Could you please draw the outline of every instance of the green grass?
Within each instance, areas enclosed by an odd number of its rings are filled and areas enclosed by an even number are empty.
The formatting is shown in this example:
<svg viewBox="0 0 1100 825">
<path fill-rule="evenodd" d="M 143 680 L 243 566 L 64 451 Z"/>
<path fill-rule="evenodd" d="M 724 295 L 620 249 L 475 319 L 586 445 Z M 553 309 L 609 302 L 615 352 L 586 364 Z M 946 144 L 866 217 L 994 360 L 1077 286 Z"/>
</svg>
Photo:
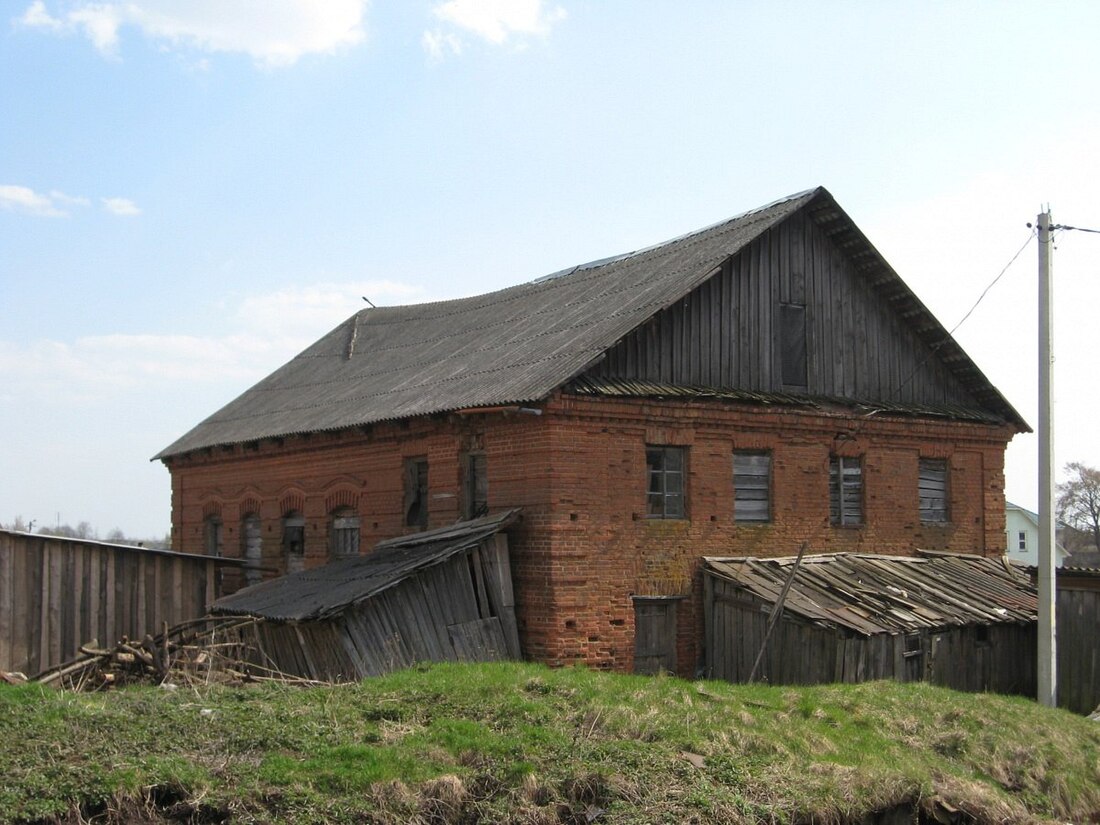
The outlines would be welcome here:
<svg viewBox="0 0 1100 825">
<path fill-rule="evenodd" d="M 131 688 L 103 694 L 71 694 L 32 686 L 0 687 L 0 822 L 120 821 L 339 822 L 581 822 L 689 822 L 840 823 L 905 802 L 928 808 L 938 799 L 969 812 L 975 822 L 1086 822 L 1100 815 L 1100 724 L 1021 699 L 957 693 L 921 684 L 872 683 L 861 685 L 802 687 L 739 686 L 512 664 L 425 666 L 352 685 L 303 689 L 275 684 L 248 688 Z"/>
</svg>

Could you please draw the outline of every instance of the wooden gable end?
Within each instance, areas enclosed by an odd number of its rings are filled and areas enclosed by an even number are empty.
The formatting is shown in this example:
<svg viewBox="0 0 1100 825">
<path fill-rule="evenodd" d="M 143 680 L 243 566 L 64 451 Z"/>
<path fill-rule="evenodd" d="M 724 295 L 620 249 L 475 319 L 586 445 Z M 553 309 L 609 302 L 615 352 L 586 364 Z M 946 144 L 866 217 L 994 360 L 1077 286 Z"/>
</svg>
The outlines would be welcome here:
<svg viewBox="0 0 1100 825">
<path fill-rule="evenodd" d="M 953 406 L 980 410 L 982 406 L 894 306 L 875 290 L 853 262 L 804 210 L 768 231 L 731 258 L 706 282 L 623 338 L 586 374 L 594 378 L 631 379 L 665 384 L 842 398 L 874 402 Z"/>
</svg>

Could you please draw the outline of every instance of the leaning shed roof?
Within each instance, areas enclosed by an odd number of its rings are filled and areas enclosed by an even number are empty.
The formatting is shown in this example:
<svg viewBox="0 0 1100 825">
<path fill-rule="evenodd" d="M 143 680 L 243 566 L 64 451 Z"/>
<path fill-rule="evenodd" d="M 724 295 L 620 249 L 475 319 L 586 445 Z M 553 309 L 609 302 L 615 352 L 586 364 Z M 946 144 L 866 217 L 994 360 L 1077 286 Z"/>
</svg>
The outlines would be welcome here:
<svg viewBox="0 0 1100 825">
<path fill-rule="evenodd" d="M 1027 431 L 1026 424 L 896 274 L 823 187 L 803 192 L 690 234 L 645 249 L 581 265 L 521 285 L 480 296 L 443 302 L 362 310 L 159 453 L 158 460 L 206 447 L 235 444 L 264 438 L 341 429 L 376 422 L 468 408 L 539 401 L 586 370 L 625 335 L 711 278 L 725 261 L 774 226 L 804 208 L 877 290 L 946 364 L 985 409 Z"/>
<path fill-rule="evenodd" d="M 216 601 L 211 607 L 212 613 L 256 616 L 277 621 L 306 621 L 326 618 L 398 584 L 424 569 L 446 561 L 457 554 L 469 550 L 508 526 L 518 517 L 519 510 L 514 509 L 503 513 L 424 532 L 380 542 L 371 553 L 330 563 L 323 566 L 263 582 Z"/>
<path fill-rule="evenodd" d="M 882 633 L 904 633 L 962 625 L 1027 622 L 1037 619 L 1037 595 L 1027 576 L 1001 559 L 969 555 L 925 553 L 916 558 L 865 554 L 838 554 L 803 557 L 784 604 L 784 611 L 826 626 L 843 628 L 867 635 Z M 796 559 L 792 558 L 707 558 L 705 564 L 708 573 L 732 582 L 765 602 L 775 603 Z"/>
</svg>

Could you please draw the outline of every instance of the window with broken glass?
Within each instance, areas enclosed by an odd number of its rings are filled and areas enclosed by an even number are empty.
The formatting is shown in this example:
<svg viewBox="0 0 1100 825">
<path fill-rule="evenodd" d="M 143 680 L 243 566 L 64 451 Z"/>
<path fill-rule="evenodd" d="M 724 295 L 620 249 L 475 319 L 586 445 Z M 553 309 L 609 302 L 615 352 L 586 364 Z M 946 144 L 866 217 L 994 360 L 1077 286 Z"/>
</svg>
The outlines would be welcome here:
<svg viewBox="0 0 1100 825">
<path fill-rule="evenodd" d="M 409 527 L 416 527 L 422 531 L 428 528 L 428 462 L 426 458 L 410 458 L 405 461 L 404 472 L 404 487 L 405 525 Z"/>
<path fill-rule="evenodd" d="M 487 463 L 485 453 L 467 453 L 462 457 L 463 477 L 463 514 L 466 519 L 477 518 L 488 514 L 488 494 Z"/>
<path fill-rule="evenodd" d="M 947 476 L 947 461 L 942 459 L 931 459 L 921 458 L 919 462 L 919 509 L 921 522 L 927 524 L 944 524 L 948 522 Z"/>
<path fill-rule="evenodd" d="M 684 475 L 685 477 L 686 449 L 682 447 L 660 446 L 646 446 L 646 453 L 648 480 L 647 497 L 647 517 L 657 519 L 682 519 L 686 517 Z"/>
<path fill-rule="evenodd" d="M 283 548 L 287 572 L 298 572 L 304 568 L 304 544 L 305 520 L 301 513 L 296 511 L 291 511 L 283 518 Z"/>
<path fill-rule="evenodd" d="M 861 459 L 857 457 L 847 457 L 832 455 L 830 459 L 829 484 L 830 490 L 830 523 L 835 526 L 858 526 L 863 524 L 863 488 Z"/>
</svg>

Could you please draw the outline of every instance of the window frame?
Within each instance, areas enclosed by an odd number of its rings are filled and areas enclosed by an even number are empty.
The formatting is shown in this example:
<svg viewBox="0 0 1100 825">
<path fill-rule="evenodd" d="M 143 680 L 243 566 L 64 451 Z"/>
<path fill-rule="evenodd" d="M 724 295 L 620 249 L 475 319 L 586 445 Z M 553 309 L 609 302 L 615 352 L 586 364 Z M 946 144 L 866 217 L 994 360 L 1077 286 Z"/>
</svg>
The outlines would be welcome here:
<svg viewBox="0 0 1100 825">
<path fill-rule="evenodd" d="M 359 555 L 361 544 L 361 519 L 359 514 L 354 508 L 345 506 L 333 510 L 329 515 L 328 554 L 330 561 L 353 558 Z"/>
<path fill-rule="evenodd" d="M 661 445 L 645 444 L 646 462 L 646 518 L 657 520 L 687 520 L 688 516 L 686 480 L 688 455 L 687 447 L 674 445 Z M 671 480 L 673 489 L 669 489 Z"/>
<path fill-rule="evenodd" d="M 918 511 L 921 524 L 929 526 L 941 526 L 950 524 L 949 467 L 947 459 L 941 459 L 921 457 L 918 462 Z M 941 486 L 937 496 L 926 494 L 926 490 L 935 492 L 931 486 L 926 486 L 926 476 L 931 476 L 936 473 L 942 473 Z M 934 507 L 938 497 L 942 506 Z M 934 484 L 934 480 L 930 478 L 928 482 Z"/>
<path fill-rule="evenodd" d="M 734 523 L 749 525 L 770 523 L 773 519 L 772 504 L 772 453 L 767 450 L 733 450 Z M 762 458 L 765 465 L 763 473 L 750 471 L 757 468 L 743 466 L 739 472 L 739 458 L 743 464 L 759 463 Z M 759 501 L 763 501 L 763 518 L 750 512 L 759 507 Z M 763 484 L 751 483 L 753 479 L 759 480 L 763 475 Z M 745 479 L 747 483 L 738 483 L 739 478 Z M 762 489 L 763 496 L 758 495 Z"/>
<path fill-rule="evenodd" d="M 843 456 L 832 454 L 829 461 L 829 498 L 830 524 L 835 527 L 861 527 L 865 524 L 864 507 L 865 486 L 863 479 L 863 456 Z M 849 517 L 847 506 L 855 506 L 855 514 Z M 845 476 L 858 478 L 856 482 L 845 481 Z M 853 491 L 855 495 L 848 495 L 848 491 Z"/>
<path fill-rule="evenodd" d="M 428 528 L 429 521 L 428 502 L 429 480 L 429 463 L 427 457 L 419 456 L 405 459 L 404 466 L 404 527 L 415 527 L 422 531 Z"/>
<path fill-rule="evenodd" d="M 305 531 L 306 521 L 303 514 L 295 509 L 284 515 L 282 519 L 282 546 L 287 572 L 296 572 L 304 568 L 305 544 Z"/>
<path fill-rule="evenodd" d="M 487 456 L 483 451 L 471 451 L 463 454 L 461 463 L 462 471 L 462 511 L 464 520 L 470 520 L 487 515 L 489 510 L 488 491 Z"/>
</svg>

